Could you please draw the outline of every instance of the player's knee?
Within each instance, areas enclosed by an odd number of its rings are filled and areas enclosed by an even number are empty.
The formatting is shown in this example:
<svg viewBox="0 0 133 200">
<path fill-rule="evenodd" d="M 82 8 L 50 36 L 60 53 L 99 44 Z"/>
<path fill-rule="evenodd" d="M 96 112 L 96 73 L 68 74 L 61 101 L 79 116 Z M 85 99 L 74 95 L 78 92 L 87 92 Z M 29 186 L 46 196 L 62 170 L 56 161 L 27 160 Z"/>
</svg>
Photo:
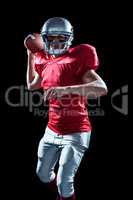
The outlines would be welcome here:
<svg viewBox="0 0 133 200">
<path fill-rule="evenodd" d="M 45 174 L 38 170 L 36 170 L 36 173 L 38 177 L 40 180 L 41 181 L 45 183 L 50 182 L 50 178 Z"/>
<path fill-rule="evenodd" d="M 49 178 L 45 172 L 43 171 L 42 170 L 42 169 L 37 167 L 36 172 L 37 175 L 40 180 L 40 181 L 45 182 L 43 183 L 49 182 Z"/>
<path fill-rule="evenodd" d="M 44 176 L 41 171 L 40 168 L 37 168 L 36 170 L 36 174 L 40 180 L 44 182 Z"/>
<path fill-rule="evenodd" d="M 55 173 L 52 171 L 50 171 L 46 169 L 46 170 L 40 166 L 41 167 L 37 166 L 36 171 L 36 173 L 38 177 L 42 182 L 47 183 L 52 181 L 50 180 L 53 180 L 55 176 Z"/>
</svg>

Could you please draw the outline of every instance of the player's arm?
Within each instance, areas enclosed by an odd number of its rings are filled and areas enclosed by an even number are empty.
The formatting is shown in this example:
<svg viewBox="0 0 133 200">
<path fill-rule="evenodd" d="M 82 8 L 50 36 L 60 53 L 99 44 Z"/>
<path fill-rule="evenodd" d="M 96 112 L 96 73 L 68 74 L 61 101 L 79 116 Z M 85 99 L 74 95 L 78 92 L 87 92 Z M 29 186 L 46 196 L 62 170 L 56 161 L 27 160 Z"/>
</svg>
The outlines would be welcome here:
<svg viewBox="0 0 133 200">
<path fill-rule="evenodd" d="M 97 97 L 101 96 L 106 95 L 108 91 L 105 83 L 101 77 L 93 70 L 88 70 L 85 74 L 82 79 L 83 80 L 83 84 L 70 86 L 66 86 L 60 87 L 50 88 L 50 89 L 47 94 L 47 96 L 50 92 L 50 96 L 53 97 L 59 98 L 64 95 L 67 94 L 76 94 L 82 96 L 86 96 L 87 98 L 92 97 Z"/>
<path fill-rule="evenodd" d="M 35 90 L 41 88 L 41 79 L 39 75 L 34 69 L 34 54 L 30 52 L 32 51 L 27 50 L 28 57 L 27 66 L 27 72 L 26 76 L 27 86 L 28 90 Z"/>
<path fill-rule="evenodd" d="M 73 86 L 70 87 L 70 91 L 72 91 L 72 93 L 76 93 L 85 96 L 94 96 L 96 97 L 106 95 L 108 91 L 107 88 L 107 87 L 105 83 L 101 77 L 93 70 L 88 70 L 85 74 L 82 79 L 83 80 L 83 84 L 79 85 Z"/>
<path fill-rule="evenodd" d="M 93 70 L 88 70 L 84 75 L 82 79 L 83 83 L 83 84 L 71 86 L 65 89 L 71 92 L 69 93 L 78 94 L 82 96 L 93 97 L 91 96 L 96 97 L 97 97 L 101 96 L 106 95 L 108 91 L 107 88 L 106 84 L 105 83 L 101 77 Z"/>
</svg>

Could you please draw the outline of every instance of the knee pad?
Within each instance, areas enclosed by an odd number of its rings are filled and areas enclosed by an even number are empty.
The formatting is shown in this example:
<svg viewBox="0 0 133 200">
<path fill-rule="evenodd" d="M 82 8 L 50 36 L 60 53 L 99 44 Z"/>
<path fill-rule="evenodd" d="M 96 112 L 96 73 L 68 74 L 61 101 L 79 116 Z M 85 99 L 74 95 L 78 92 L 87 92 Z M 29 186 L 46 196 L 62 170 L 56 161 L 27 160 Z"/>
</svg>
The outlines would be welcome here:
<svg viewBox="0 0 133 200">
<path fill-rule="evenodd" d="M 46 183 L 48 183 L 54 180 L 55 176 L 54 172 L 50 175 L 52 176 L 49 176 L 45 174 L 41 173 L 41 171 L 36 171 L 36 173 L 41 182 Z"/>
<path fill-rule="evenodd" d="M 55 175 L 54 171 L 48 172 L 44 170 L 46 169 L 44 169 L 42 164 L 41 163 L 41 159 L 39 159 L 38 162 L 36 170 L 36 173 L 40 180 L 45 183 L 51 182 L 55 177 Z"/>
</svg>

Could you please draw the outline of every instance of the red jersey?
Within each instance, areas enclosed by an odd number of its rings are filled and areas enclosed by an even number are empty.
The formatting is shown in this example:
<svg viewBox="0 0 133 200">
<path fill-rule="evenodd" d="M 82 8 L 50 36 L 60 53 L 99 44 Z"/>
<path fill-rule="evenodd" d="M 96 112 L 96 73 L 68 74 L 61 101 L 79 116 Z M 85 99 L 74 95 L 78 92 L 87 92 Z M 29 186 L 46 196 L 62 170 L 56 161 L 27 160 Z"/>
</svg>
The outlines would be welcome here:
<svg viewBox="0 0 133 200">
<path fill-rule="evenodd" d="M 42 79 L 41 85 L 44 90 L 50 87 L 63 86 L 69 86 L 83 84 L 82 78 L 86 71 L 90 69 L 97 70 L 99 63 L 96 51 L 94 47 L 90 45 L 86 44 L 81 44 L 77 46 L 72 48 L 71 48 L 64 54 L 58 57 L 54 58 L 52 56 L 48 56 L 43 52 L 36 53 L 35 62 L 35 69 Z M 87 110 L 86 105 L 86 99 L 84 96 L 80 96 L 75 94 L 65 95 L 59 99 L 53 99 L 55 98 L 49 100 L 49 116 L 48 127 L 54 131 L 58 133 L 63 135 L 68 134 L 79 132 L 86 132 L 92 129 L 91 124 L 89 119 Z"/>
</svg>

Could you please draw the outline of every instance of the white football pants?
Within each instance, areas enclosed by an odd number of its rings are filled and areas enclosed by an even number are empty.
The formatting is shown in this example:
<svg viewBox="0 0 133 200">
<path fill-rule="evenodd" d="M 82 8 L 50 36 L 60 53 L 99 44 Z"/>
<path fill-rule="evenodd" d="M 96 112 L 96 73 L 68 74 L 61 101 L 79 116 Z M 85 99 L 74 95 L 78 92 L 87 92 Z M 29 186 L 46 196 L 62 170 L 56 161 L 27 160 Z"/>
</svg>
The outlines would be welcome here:
<svg viewBox="0 0 133 200">
<path fill-rule="evenodd" d="M 59 166 L 56 179 L 57 181 L 57 185 L 59 194 L 64 197 L 70 197 L 74 192 L 74 177 L 76 173 L 84 154 L 86 150 L 89 146 L 90 141 L 91 131 L 89 132 L 76 133 L 67 135 L 59 135 L 47 127 L 46 128 L 45 133 L 41 140 L 40 141 L 38 149 L 38 160 L 36 172 L 41 181 L 45 183 L 48 183 L 55 179 L 55 174 L 54 170 L 55 166 L 59 159 Z"/>
</svg>

